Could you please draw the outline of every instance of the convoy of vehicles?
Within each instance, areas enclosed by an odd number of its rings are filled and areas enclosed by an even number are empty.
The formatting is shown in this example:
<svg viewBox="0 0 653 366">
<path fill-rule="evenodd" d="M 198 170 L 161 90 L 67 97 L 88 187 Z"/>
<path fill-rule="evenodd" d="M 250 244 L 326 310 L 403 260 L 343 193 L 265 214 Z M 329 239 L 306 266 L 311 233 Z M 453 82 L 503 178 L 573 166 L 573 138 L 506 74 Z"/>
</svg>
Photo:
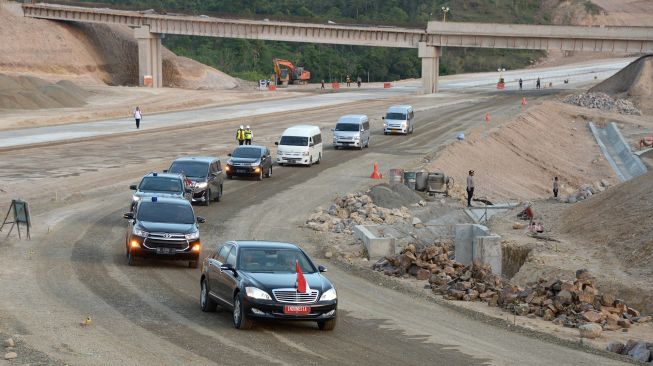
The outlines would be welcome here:
<svg viewBox="0 0 653 366">
<path fill-rule="evenodd" d="M 261 241 L 232 241 L 221 245 L 203 261 L 200 283 L 200 306 L 203 311 L 215 311 L 217 306 L 231 310 L 234 327 L 238 329 L 248 329 L 252 327 L 253 319 L 271 319 L 315 321 L 321 330 L 334 330 L 336 323 L 337 297 L 335 288 L 328 279 L 320 274 L 326 271 L 325 267 L 315 265 L 305 252 L 293 244 Z M 300 273 L 307 285 L 302 289 L 298 285 Z"/>
<path fill-rule="evenodd" d="M 361 149 L 365 147 L 369 147 L 370 135 L 370 125 L 368 117 L 365 115 L 346 115 L 339 118 L 333 131 L 333 145 L 335 149 L 342 147 L 355 147 Z"/>
<path fill-rule="evenodd" d="M 313 321 L 323 330 L 333 330 L 336 324 L 337 297 L 335 287 L 321 273 L 326 271 L 325 267 L 315 265 L 305 252 L 293 244 L 261 241 L 231 241 L 221 245 L 204 260 L 202 265 L 200 304 L 203 311 L 214 311 L 218 306 L 232 310 L 233 325 L 239 329 L 251 328 L 254 319 L 275 319 Z M 188 261 L 189 268 L 197 268 L 201 257 L 202 248 L 199 226 L 206 219 L 196 216 L 191 203 L 200 202 L 208 206 L 211 200 L 220 201 L 223 193 L 224 177 L 249 176 L 261 180 L 272 175 L 272 158 L 270 150 L 266 146 L 245 145 L 237 147 L 230 155 L 224 169 L 220 158 L 207 156 L 178 157 L 163 174 L 154 172 L 144 175 L 139 184 L 129 186 L 133 191 L 130 209 L 122 215 L 128 221 L 125 238 L 126 262 L 133 266 L 138 258 L 156 258 Z M 298 125 L 286 129 L 277 142 L 277 165 L 293 164 L 310 166 L 321 162 L 323 150 L 322 133 L 317 125 Z M 350 147 L 361 149 L 369 146 L 371 132 L 369 118 L 365 115 L 346 115 L 339 118 L 333 131 L 333 148 Z M 384 133 L 412 133 L 414 129 L 414 111 L 410 105 L 391 106 L 384 118 Z"/>
<path fill-rule="evenodd" d="M 244 145 L 236 148 L 233 152 L 229 154 L 229 159 L 225 167 L 226 175 L 229 180 L 236 176 L 240 176 L 255 177 L 259 180 L 263 180 L 264 177 L 270 178 L 272 175 L 272 159 L 271 154 L 268 148 L 263 146 L 249 145 Z"/>
<path fill-rule="evenodd" d="M 286 129 L 283 133 L 279 141 L 274 144 L 278 146 L 276 160 L 279 165 L 292 164 L 306 165 L 310 167 L 313 163 L 317 164 L 321 163 L 323 148 L 321 131 L 318 126 L 308 125 L 298 125 Z"/>
</svg>

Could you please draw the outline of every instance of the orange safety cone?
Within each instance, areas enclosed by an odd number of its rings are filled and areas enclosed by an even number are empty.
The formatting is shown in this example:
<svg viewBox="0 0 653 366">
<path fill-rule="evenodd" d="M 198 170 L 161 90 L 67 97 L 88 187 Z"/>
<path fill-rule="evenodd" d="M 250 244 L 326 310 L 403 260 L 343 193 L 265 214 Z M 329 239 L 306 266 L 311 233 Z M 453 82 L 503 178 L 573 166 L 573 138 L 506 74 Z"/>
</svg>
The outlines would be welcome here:
<svg viewBox="0 0 653 366">
<path fill-rule="evenodd" d="M 525 97 L 522 97 L 521 105 L 523 106 L 527 105 L 527 101 Z"/>
<path fill-rule="evenodd" d="M 383 174 L 379 173 L 378 166 L 378 162 L 375 162 L 374 164 L 373 171 L 370 177 L 372 179 L 382 179 L 382 175 Z"/>
<path fill-rule="evenodd" d="M 485 120 L 488 124 L 491 120 L 491 117 L 489 112 L 486 112 L 485 116 Z"/>
</svg>

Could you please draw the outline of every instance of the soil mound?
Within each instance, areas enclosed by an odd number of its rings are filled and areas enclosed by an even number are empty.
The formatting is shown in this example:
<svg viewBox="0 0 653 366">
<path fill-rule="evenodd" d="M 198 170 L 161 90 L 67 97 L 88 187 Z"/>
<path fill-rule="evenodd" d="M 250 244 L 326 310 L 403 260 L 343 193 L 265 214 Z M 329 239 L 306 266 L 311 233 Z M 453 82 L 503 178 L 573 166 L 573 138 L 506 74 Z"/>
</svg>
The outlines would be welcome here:
<svg viewBox="0 0 653 366">
<path fill-rule="evenodd" d="M 69 81 L 62 81 L 55 83 L 50 83 L 46 81 L 35 77 L 27 76 L 12 76 L 0 74 L 0 109 L 32 109 L 51 108 L 80 107 L 86 104 L 85 101 L 89 97 L 89 93 L 75 84 Z"/>
<path fill-rule="evenodd" d="M 373 203 L 378 206 L 391 209 L 395 208 L 408 207 L 412 204 L 416 204 L 422 200 L 422 198 L 412 190 L 403 184 L 380 184 L 375 186 L 374 186 L 368 194 L 372 199 Z"/>
<path fill-rule="evenodd" d="M 634 61 L 626 67 L 614 75 L 589 90 L 591 92 L 601 92 L 612 95 L 617 95 L 631 99 L 642 109 L 649 112 L 653 111 L 653 103 L 650 98 L 653 94 L 653 55 L 646 55 Z"/>
<path fill-rule="evenodd" d="M 653 275 L 651 264 L 653 260 L 653 216 L 650 211 L 653 204 L 653 172 L 649 172 L 627 182 L 611 188 L 601 194 L 570 207 L 563 212 L 563 221 L 562 232 L 581 238 L 605 250 L 606 256 L 616 258 L 627 268 L 639 268 Z"/>
</svg>

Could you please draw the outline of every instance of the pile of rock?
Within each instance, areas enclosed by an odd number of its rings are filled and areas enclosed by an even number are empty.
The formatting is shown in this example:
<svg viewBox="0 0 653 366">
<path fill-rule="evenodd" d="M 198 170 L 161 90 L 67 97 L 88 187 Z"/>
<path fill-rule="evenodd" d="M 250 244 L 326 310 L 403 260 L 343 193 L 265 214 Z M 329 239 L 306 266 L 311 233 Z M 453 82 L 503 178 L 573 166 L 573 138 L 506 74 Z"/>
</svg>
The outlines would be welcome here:
<svg viewBox="0 0 653 366">
<path fill-rule="evenodd" d="M 587 108 L 600 109 L 598 110 L 613 112 L 617 112 L 621 114 L 636 115 L 641 115 L 641 111 L 636 108 L 632 102 L 624 99 L 614 99 L 607 94 L 599 92 L 595 93 L 589 92 L 576 95 L 571 95 L 563 99 L 563 103 L 575 105 Z"/>
<path fill-rule="evenodd" d="M 15 351 L 15 342 L 12 338 L 8 338 L 3 342 L 6 352 L 4 355 L 4 359 L 7 360 L 12 360 L 16 358 L 17 358 L 17 354 Z"/>
<path fill-rule="evenodd" d="M 628 340 L 628 342 L 624 344 L 624 343 L 617 341 L 610 342 L 607 347 L 608 351 L 632 357 L 635 361 L 644 362 L 651 362 L 653 365 L 653 343 L 634 340 Z"/>
<path fill-rule="evenodd" d="M 568 203 L 575 203 L 579 201 L 585 200 L 593 195 L 605 191 L 609 186 L 609 182 L 604 179 L 599 182 L 597 182 L 593 185 L 588 184 L 584 184 L 579 187 L 577 191 L 567 196 L 566 201 Z"/>
<path fill-rule="evenodd" d="M 474 264 L 467 266 L 450 259 L 451 252 L 447 244 L 437 243 L 417 252 L 414 245 L 408 245 L 399 255 L 385 257 L 374 264 L 372 268 L 391 276 L 413 276 L 420 280 L 428 280 L 432 290 L 450 300 L 479 301 L 485 302 L 490 306 L 499 306 L 517 315 L 542 318 L 567 327 L 580 327 L 582 337 L 593 338 L 600 336 L 602 331 L 629 328 L 635 323 L 651 322 L 651 316 L 641 316 L 637 310 L 629 307 L 622 301 L 608 294 L 601 294 L 594 286 L 594 279 L 585 269 L 578 270 L 574 281 L 557 279 L 551 280 L 541 279 L 525 288 L 521 288 L 502 281 L 501 277 L 492 273 L 489 265 Z"/>
<path fill-rule="evenodd" d="M 307 227 L 317 231 L 329 231 L 340 233 L 352 234 L 353 226 L 358 225 L 385 224 L 393 224 L 397 222 L 410 222 L 411 214 L 406 207 L 396 208 L 390 209 L 381 207 L 374 204 L 370 196 L 361 192 L 351 193 L 343 197 L 338 196 L 334 199 L 334 203 L 326 210 L 319 208 L 315 213 L 310 216 L 305 225 Z"/>
</svg>

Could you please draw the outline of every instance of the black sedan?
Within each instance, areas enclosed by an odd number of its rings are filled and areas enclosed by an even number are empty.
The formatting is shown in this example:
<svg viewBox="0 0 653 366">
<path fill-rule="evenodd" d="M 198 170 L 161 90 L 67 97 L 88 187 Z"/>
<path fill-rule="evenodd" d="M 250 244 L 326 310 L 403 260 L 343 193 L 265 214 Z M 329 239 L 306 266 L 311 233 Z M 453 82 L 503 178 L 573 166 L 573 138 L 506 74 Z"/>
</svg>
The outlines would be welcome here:
<svg viewBox="0 0 653 366">
<path fill-rule="evenodd" d="M 204 260 L 202 269 L 200 303 L 201 309 L 206 312 L 215 311 L 217 305 L 232 310 L 233 323 L 236 329 L 251 329 L 254 319 L 274 319 L 308 321 L 316 321 L 320 330 L 333 330 L 336 325 L 337 295 L 335 289 L 329 280 L 320 273 L 326 271 L 325 267 L 315 265 L 303 250 L 293 244 L 261 241 L 231 241 L 219 246 L 216 250 Z"/>
<path fill-rule="evenodd" d="M 235 176 L 240 176 L 255 177 L 259 180 L 261 180 L 265 177 L 271 177 L 272 173 L 272 159 L 269 149 L 263 146 L 249 145 L 237 147 L 230 155 L 229 153 L 230 158 L 227 162 L 225 170 L 228 179 L 231 179 Z"/>
</svg>

